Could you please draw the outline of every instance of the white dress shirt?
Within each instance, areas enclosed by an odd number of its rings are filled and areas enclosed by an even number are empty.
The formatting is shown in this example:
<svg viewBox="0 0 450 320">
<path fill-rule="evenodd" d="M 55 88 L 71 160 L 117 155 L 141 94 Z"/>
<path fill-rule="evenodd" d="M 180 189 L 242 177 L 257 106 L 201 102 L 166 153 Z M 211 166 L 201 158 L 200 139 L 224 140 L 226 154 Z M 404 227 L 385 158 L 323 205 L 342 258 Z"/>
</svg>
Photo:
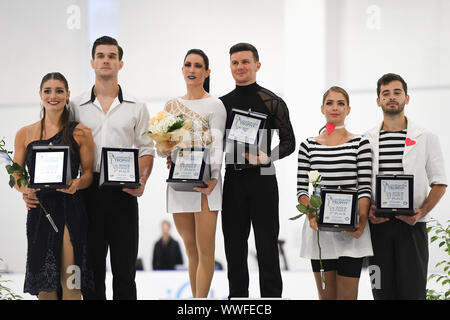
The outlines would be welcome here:
<svg viewBox="0 0 450 320">
<path fill-rule="evenodd" d="M 99 102 L 94 93 L 94 87 L 89 91 L 71 101 L 70 107 L 73 119 L 91 129 L 94 141 L 94 172 L 100 172 L 101 152 L 103 147 L 128 148 L 139 148 L 139 157 L 150 155 L 154 156 L 153 142 L 145 133 L 148 127 L 149 113 L 145 103 L 139 102 L 134 98 L 125 93 L 119 86 L 119 93 L 113 102 L 107 113 L 104 112 Z"/>
<path fill-rule="evenodd" d="M 414 144 L 406 146 L 404 152 L 402 161 L 404 170 L 404 174 L 410 174 L 414 175 L 414 208 L 421 208 L 429 193 L 429 187 L 433 184 L 440 184 L 447 185 L 447 181 L 445 169 L 445 165 L 438 137 L 429 131 L 417 125 L 413 122 L 407 119 L 407 135 L 406 139 L 412 140 Z M 373 199 L 376 199 L 375 189 L 376 177 L 379 171 L 379 134 L 382 127 L 382 123 L 364 134 L 371 142 L 373 153 L 372 189 Z M 428 222 L 431 216 L 428 214 L 419 220 L 419 222 Z"/>
</svg>

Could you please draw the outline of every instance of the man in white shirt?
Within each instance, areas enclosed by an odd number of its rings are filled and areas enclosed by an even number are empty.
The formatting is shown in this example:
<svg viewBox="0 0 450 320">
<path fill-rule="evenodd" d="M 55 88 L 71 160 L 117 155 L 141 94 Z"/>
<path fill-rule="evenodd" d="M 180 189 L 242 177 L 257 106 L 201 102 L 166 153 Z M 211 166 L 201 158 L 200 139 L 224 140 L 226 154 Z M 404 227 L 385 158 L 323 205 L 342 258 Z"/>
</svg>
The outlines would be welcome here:
<svg viewBox="0 0 450 320">
<path fill-rule="evenodd" d="M 89 218 L 89 229 L 88 242 L 89 260 L 94 272 L 94 281 L 95 287 L 84 299 L 106 299 L 105 290 L 106 258 L 109 246 L 113 279 L 113 299 L 136 299 L 135 267 L 138 250 L 138 207 L 137 198 L 143 194 L 147 180 L 152 170 L 154 153 L 153 144 L 150 138 L 144 134 L 147 129 L 149 115 L 146 105 L 129 96 L 118 84 L 118 73 L 123 65 L 122 57 L 123 51 L 115 39 L 105 36 L 96 40 L 93 45 L 91 65 L 95 72 L 95 84 L 91 91 L 73 100 L 71 108 L 75 120 L 89 127 L 93 134 L 95 146 L 94 150 L 94 179 L 92 185 L 82 192 Z M 115 147 L 130 148 L 134 147 L 139 149 L 139 173 L 141 186 L 137 189 L 110 187 L 99 188 L 99 176 L 102 147 Z"/>
<path fill-rule="evenodd" d="M 409 102 L 409 97 L 407 93 L 407 85 L 403 78 L 395 74 L 386 74 L 378 80 L 377 89 L 377 105 L 383 109 L 383 122 L 370 130 L 365 134 L 371 142 L 373 150 L 373 165 L 372 192 L 375 199 L 376 174 L 414 174 L 414 216 L 397 215 L 391 219 L 376 216 L 376 207 L 372 204 L 369 216 L 374 256 L 370 258 L 370 264 L 378 267 L 379 273 L 373 276 L 380 277 L 380 286 L 372 289 L 374 300 L 401 299 L 426 299 L 427 270 L 429 256 L 426 223 L 430 218 L 429 212 L 433 209 L 445 192 L 447 185 L 445 166 L 439 142 L 438 137 L 429 131 L 420 127 L 404 115 L 404 108 Z"/>
</svg>

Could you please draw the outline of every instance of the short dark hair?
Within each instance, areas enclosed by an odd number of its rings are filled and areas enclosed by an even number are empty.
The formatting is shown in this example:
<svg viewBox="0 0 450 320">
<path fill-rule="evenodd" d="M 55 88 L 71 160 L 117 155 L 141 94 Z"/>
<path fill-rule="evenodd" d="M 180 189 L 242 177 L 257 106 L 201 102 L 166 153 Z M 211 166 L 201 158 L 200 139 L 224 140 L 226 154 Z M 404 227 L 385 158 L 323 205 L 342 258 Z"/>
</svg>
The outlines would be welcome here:
<svg viewBox="0 0 450 320">
<path fill-rule="evenodd" d="M 378 80 L 377 85 L 377 97 L 380 97 L 381 90 L 381 86 L 384 85 L 386 85 L 394 81 L 399 81 L 401 82 L 406 95 L 408 94 L 407 89 L 407 84 L 403 78 L 399 75 L 392 73 L 387 73 L 389 74 L 385 74 Z"/>
<path fill-rule="evenodd" d="M 234 53 L 244 51 L 251 51 L 253 55 L 256 62 L 259 62 L 259 55 L 257 49 L 252 45 L 248 43 L 239 43 L 237 44 L 232 46 L 229 51 L 230 56 Z"/>
<path fill-rule="evenodd" d="M 95 40 L 94 44 L 93 42 L 92 53 L 92 59 L 95 59 L 95 55 L 96 47 L 100 45 L 113 45 L 117 47 L 118 48 L 119 56 L 119 61 L 121 61 L 123 56 L 123 50 L 119 45 L 117 40 L 111 37 L 107 36 L 103 36 Z"/>
</svg>

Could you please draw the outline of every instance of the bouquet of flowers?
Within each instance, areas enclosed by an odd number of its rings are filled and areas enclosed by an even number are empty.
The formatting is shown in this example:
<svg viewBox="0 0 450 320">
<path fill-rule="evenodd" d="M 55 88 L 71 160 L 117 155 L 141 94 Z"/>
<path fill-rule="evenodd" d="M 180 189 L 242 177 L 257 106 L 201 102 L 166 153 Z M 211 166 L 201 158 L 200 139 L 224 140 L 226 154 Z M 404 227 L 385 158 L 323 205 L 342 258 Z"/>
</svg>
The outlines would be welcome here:
<svg viewBox="0 0 450 320">
<path fill-rule="evenodd" d="M 295 207 L 302 213 L 294 217 L 290 218 L 290 220 L 295 220 L 301 217 L 306 214 L 314 215 L 316 220 L 318 221 L 320 207 L 322 206 L 322 201 L 321 197 L 317 193 L 317 188 L 320 181 L 322 177 L 318 171 L 315 170 L 308 173 L 309 182 L 313 185 L 313 194 L 310 195 L 310 205 L 299 204 Z M 321 255 L 321 249 L 319 235 L 319 231 L 317 231 L 317 242 L 319 251 L 320 273 L 321 273 L 322 287 L 323 291 L 325 288 L 325 283 L 324 272 Z"/>
<path fill-rule="evenodd" d="M 3 138 L 0 142 L 0 158 L 3 158 L 6 163 L 6 168 L 7 172 L 10 176 L 9 184 L 12 189 L 17 182 L 18 187 L 27 186 L 29 183 L 29 175 L 27 171 L 24 167 L 13 161 L 10 155 L 13 152 L 6 149 L 5 148 L 6 143 Z M 42 204 L 38 198 L 39 204 L 43 211 L 46 217 L 49 221 L 55 231 L 55 232 L 59 232 L 51 216 Z M 14 175 L 15 173 L 17 176 L 17 181 Z"/>
<path fill-rule="evenodd" d="M 173 115 L 165 111 L 161 111 L 149 121 L 149 130 L 145 133 L 156 143 L 156 147 L 160 152 L 165 153 L 171 150 L 176 146 L 187 147 L 187 143 L 189 139 L 183 139 L 184 135 L 188 134 L 188 130 L 192 127 L 190 121 L 185 121 L 183 115 Z"/>
</svg>

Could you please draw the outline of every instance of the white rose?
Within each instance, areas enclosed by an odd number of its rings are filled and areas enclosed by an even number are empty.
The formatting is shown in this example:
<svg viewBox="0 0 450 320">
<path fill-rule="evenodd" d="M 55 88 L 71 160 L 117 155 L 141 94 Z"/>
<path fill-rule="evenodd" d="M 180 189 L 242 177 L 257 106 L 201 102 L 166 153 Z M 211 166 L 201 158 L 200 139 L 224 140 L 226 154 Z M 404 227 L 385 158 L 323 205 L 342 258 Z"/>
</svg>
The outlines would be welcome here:
<svg viewBox="0 0 450 320">
<path fill-rule="evenodd" d="M 308 173 L 309 181 L 311 183 L 313 183 L 317 181 L 317 180 L 320 176 L 320 174 L 317 170 L 313 170 Z"/>
</svg>

